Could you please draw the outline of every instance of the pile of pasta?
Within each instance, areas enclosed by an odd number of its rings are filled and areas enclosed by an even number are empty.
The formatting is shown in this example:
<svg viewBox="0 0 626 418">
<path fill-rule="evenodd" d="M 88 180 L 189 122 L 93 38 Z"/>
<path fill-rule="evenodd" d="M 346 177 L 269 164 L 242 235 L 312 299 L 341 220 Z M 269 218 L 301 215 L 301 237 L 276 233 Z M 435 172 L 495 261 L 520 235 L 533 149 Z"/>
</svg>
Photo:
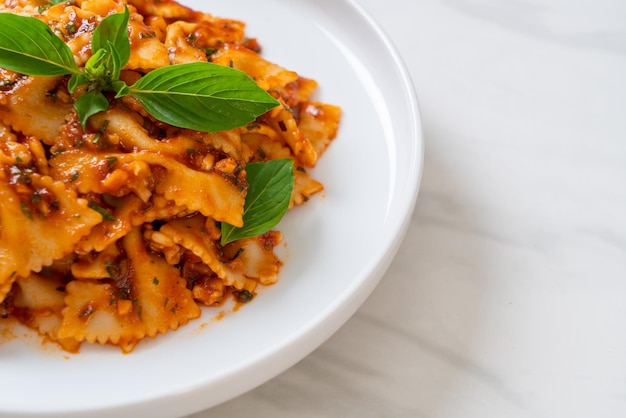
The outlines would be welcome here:
<svg viewBox="0 0 626 418">
<path fill-rule="evenodd" d="M 318 83 L 262 58 L 258 42 L 244 34 L 244 23 L 203 13 L 168 0 L 73 0 L 55 5 L 39 0 L 3 1 L 0 11 L 33 16 L 47 23 L 72 50 L 79 67 L 89 60 L 91 35 L 98 23 L 109 14 L 122 12 L 126 4 L 130 12 L 129 33 L 132 54 L 120 77 L 130 82 L 157 67 L 205 60 L 243 70 L 281 103 L 245 127 L 209 134 L 173 127 L 154 120 L 131 95 L 112 101 L 110 109 L 92 116 L 83 130 L 73 107 L 75 98 L 67 90 L 68 77 L 30 77 L 0 69 L 0 317 L 13 317 L 69 351 L 77 351 L 82 342 L 112 344 L 129 353 L 140 340 L 173 330 L 200 316 L 203 306 L 218 305 L 234 295 L 244 302 L 254 296 L 258 286 L 275 284 L 281 264 L 274 250 L 282 238 L 278 230 L 220 246 L 220 222 L 241 225 L 246 189 L 246 163 L 292 157 L 295 165 L 295 184 L 290 207 L 302 204 L 324 187 L 308 173 L 335 137 L 340 119 L 340 108 L 312 99 Z"/>
</svg>

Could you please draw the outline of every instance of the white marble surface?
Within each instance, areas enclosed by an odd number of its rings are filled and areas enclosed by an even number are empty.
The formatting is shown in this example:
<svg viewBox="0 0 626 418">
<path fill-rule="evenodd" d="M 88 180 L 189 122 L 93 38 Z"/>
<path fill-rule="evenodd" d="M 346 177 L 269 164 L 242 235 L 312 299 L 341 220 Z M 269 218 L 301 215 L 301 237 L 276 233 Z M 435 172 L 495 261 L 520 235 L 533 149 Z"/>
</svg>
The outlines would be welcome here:
<svg viewBox="0 0 626 418">
<path fill-rule="evenodd" d="M 626 417 L 626 3 L 622 0 L 385 0 L 360 0 L 361 5 L 375 17 L 401 52 L 413 78 L 420 99 L 426 145 L 425 167 L 420 195 L 407 238 L 381 284 L 351 320 L 315 352 L 277 378 L 229 402 L 197 414 L 195 418 L 256 416 L 261 417 Z"/>
</svg>

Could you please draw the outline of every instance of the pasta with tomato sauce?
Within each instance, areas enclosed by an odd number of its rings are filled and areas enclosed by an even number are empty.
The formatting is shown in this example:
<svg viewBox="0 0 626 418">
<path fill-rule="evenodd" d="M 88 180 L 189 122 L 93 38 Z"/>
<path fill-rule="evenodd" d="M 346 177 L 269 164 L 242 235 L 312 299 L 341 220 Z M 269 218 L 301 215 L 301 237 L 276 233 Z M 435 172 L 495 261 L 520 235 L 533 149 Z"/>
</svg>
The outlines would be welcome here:
<svg viewBox="0 0 626 418">
<path fill-rule="evenodd" d="M 241 226 L 247 187 L 246 164 L 286 158 L 293 159 L 295 181 L 289 208 L 303 204 L 324 187 L 309 174 L 338 132 L 341 108 L 314 100 L 317 82 L 262 58 L 258 41 L 245 35 L 243 22 L 196 11 L 170 0 L 74 0 L 53 5 L 46 1 L 20 0 L 0 4 L 0 12 L 34 17 L 45 23 L 69 47 L 78 66 L 82 68 L 91 56 L 92 32 L 107 15 L 129 11 L 130 56 L 119 77 L 129 85 L 157 68 L 193 62 L 207 62 L 242 70 L 280 104 L 240 128 L 216 132 L 205 132 L 176 127 L 155 119 L 134 96 L 110 97 L 109 109 L 93 114 L 83 126 L 74 106 L 78 94 L 68 87 L 69 76 L 30 76 L 0 68 L 0 318 L 12 317 L 73 353 L 85 342 L 114 345 L 129 353 L 142 339 L 174 330 L 201 316 L 203 306 L 219 306 L 232 294 L 244 303 L 253 297 L 258 287 L 276 283 L 281 262 L 273 250 L 283 238 L 276 230 L 221 245 L 221 223 Z"/>
</svg>

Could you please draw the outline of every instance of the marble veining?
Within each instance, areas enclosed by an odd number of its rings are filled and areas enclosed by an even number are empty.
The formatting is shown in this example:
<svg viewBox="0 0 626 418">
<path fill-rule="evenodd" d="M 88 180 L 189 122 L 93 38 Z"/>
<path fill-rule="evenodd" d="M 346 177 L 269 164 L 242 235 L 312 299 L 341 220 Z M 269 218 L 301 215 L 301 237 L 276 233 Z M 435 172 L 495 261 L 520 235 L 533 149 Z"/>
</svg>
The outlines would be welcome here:
<svg viewBox="0 0 626 418">
<path fill-rule="evenodd" d="M 537 37 L 547 41 L 559 43 L 577 48 L 584 47 L 593 49 L 610 51 L 622 54 L 626 53 L 626 39 L 623 35 L 623 23 L 626 16 L 626 11 L 615 2 L 615 6 L 590 0 L 576 2 L 558 1 L 553 1 L 549 4 L 538 0 L 532 1 L 511 1 L 504 3 L 496 0 L 478 1 L 456 0 L 447 0 L 447 4 L 461 12 L 509 30 L 519 31 L 529 36 Z"/>
</svg>

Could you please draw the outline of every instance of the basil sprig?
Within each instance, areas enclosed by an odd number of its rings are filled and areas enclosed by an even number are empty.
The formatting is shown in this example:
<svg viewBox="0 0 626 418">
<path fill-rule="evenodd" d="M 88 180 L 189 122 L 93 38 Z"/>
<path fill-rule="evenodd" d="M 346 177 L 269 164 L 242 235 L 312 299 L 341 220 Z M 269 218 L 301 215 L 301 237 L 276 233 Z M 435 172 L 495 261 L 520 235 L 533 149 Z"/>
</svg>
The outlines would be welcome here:
<svg viewBox="0 0 626 418">
<path fill-rule="evenodd" d="M 107 16 L 94 30 L 91 43 L 92 55 L 82 69 L 77 66 L 70 48 L 44 23 L 36 18 L 0 12 L 0 67 L 30 76 L 53 76 L 70 75 L 67 88 L 72 94 L 81 86 L 86 86 L 85 92 L 76 99 L 74 107 L 84 128 L 89 116 L 108 109 L 109 101 L 104 92 L 112 92 L 118 98 L 128 95 L 135 97 L 154 118 L 174 126 L 208 132 L 228 130 L 243 126 L 280 103 L 262 89 L 246 74 L 238 70 L 206 62 L 172 65 L 151 71 L 130 86 L 119 79 L 122 68 L 127 64 L 131 53 L 128 31 L 129 12 L 126 7 L 124 12 Z M 293 159 L 282 159 L 246 165 L 248 190 L 245 202 L 242 229 L 222 222 L 222 244 L 264 233 L 277 225 L 287 211 L 294 184 Z M 49 1 L 55 5 L 61 1 Z"/>
<path fill-rule="evenodd" d="M 71 75 L 68 85 L 69 92 L 74 93 L 79 86 L 86 85 L 86 92 L 76 99 L 75 107 L 82 125 L 86 126 L 89 117 L 108 108 L 109 102 L 103 92 L 114 91 L 116 99 L 128 94 L 137 98 L 151 115 L 162 122 L 178 127 L 210 132 L 234 129 L 252 121 L 262 114 L 278 105 L 278 101 L 261 88 L 246 74 L 238 70 L 206 62 L 172 65 L 150 72 L 138 80 L 132 87 L 119 79 L 121 70 L 130 59 L 130 42 L 128 36 L 129 11 L 126 7 L 124 12 L 110 15 L 101 21 L 94 31 L 92 38 L 92 55 L 83 68 L 77 66 L 70 48 L 44 23 L 36 18 L 4 13 L 0 13 L 0 67 L 31 76 L 48 76 Z"/>
<path fill-rule="evenodd" d="M 236 240 L 255 236 L 266 232 L 277 225 L 287 211 L 294 185 L 293 160 L 289 159 L 279 159 L 265 162 L 251 163 L 246 166 L 247 178 L 249 186 L 244 207 L 243 221 L 244 225 L 241 229 L 228 224 L 222 224 L 221 246 Z"/>
</svg>

